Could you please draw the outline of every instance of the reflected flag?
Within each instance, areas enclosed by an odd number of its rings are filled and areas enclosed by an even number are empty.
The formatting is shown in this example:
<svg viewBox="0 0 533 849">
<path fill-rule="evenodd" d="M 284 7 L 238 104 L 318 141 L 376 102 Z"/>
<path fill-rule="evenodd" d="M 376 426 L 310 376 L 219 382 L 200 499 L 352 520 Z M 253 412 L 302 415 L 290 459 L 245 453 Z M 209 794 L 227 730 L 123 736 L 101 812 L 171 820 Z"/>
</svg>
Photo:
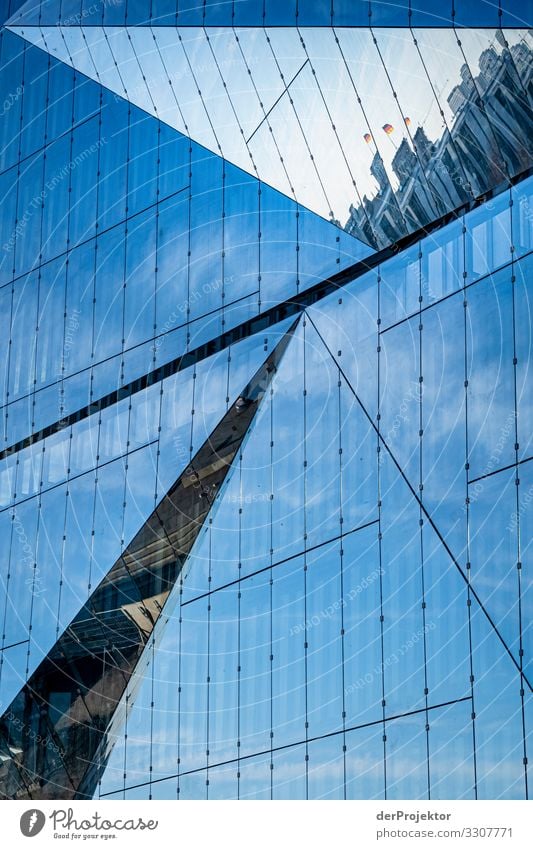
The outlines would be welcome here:
<svg viewBox="0 0 533 849">
<path fill-rule="evenodd" d="M 370 133 L 365 133 L 363 137 L 366 143 L 368 144 L 372 141 L 372 137 Z"/>
<path fill-rule="evenodd" d="M 394 128 L 391 124 L 387 123 L 385 124 L 384 124 L 382 128 L 384 132 L 388 135 L 389 135 L 393 134 Z"/>
<path fill-rule="evenodd" d="M 410 117 L 405 117 L 405 124 L 408 128 L 411 124 L 411 120 Z"/>
</svg>

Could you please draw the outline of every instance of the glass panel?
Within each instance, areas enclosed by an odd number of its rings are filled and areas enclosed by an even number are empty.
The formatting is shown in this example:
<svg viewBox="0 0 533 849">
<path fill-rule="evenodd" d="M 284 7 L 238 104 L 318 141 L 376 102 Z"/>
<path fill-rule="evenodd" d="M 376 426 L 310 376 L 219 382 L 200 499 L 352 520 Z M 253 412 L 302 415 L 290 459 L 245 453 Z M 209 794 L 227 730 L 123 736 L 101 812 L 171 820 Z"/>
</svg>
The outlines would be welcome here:
<svg viewBox="0 0 533 849">
<path fill-rule="evenodd" d="M 513 379 L 514 342 L 513 337 L 513 297 L 510 268 L 504 270 L 474 286 L 468 292 L 468 375 L 468 404 L 469 480 L 473 479 L 507 465 L 514 460 L 515 428 L 515 403 Z"/>
<path fill-rule="evenodd" d="M 422 313 L 422 363 L 423 379 L 421 399 L 422 409 L 422 451 L 423 499 L 426 507 L 442 535 L 450 545 L 458 558 L 466 545 L 466 482 L 465 462 L 466 458 L 465 427 L 466 405 L 465 392 L 464 313 L 463 298 L 457 295 Z"/>
<path fill-rule="evenodd" d="M 270 733 L 271 729 L 271 656 L 270 618 L 271 606 L 269 577 L 268 572 L 247 579 L 241 583 L 240 654 L 240 707 L 239 716 L 240 738 L 240 757 L 257 752 L 268 750 L 271 745 Z M 247 786 L 246 781 L 241 781 L 241 798 L 257 798 L 258 785 Z M 268 782 L 268 798 L 270 795 L 270 776 Z"/>
<path fill-rule="evenodd" d="M 346 714 L 346 727 L 352 727 L 375 721 L 381 717 L 382 683 L 381 663 L 382 659 L 380 616 L 380 572 L 377 525 L 345 536 L 342 541 L 343 553 L 343 582 L 342 611 L 344 634 L 344 707 Z"/>
<path fill-rule="evenodd" d="M 533 345 L 532 335 L 533 319 L 533 303 L 531 273 L 533 266 L 533 257 L 527 257 L 515 265 L 516 282 L 515 287 L 515 337 L 517 364 L 516 371 L 517 420 L 519 453 L 519 457 L 524 458 L 533 455 L 533 436 L 530 425 L 533 417 L 533 369 L 530 362 L 531 352 Z"/>
<path fill-rule="evenodd" d="M 469 279 L 480 277 L 493 271 L 500 266 L 509 263 L 511 259 L 511 212 L 509 207 L 510 193 L 506 191 L 474 211 L 465 216 L 466 234 L 465 238 L 466 252 L 466 267 Z"/>
<path fill-rule="evenodd" d="M 519 583 L 516 566 L 518 555 L 517 523 L 510 521 L 517 508 L 516 475 L 515 471 L 504 471 L 484 479 L 468 489 L 472 494 L 470 499 L 469 524 L 471 570 L 470 575 L 473 586 L 510 651 L 519 663 L 520 636 Z"/>
<path fill-rule="evenodd" d="M 383 727 L 381 723 L 364 729 L 350 732 L 346 736 L 346 799 L 383 799 L 385 791 L 384 756 Z"/>
<path fill-rule="evenodd" d="M 205 599 L 181 607 L 181 615 L 180 704 L 180 724 L 179 735 L 180 771 L 185 771 L 203 766 L 207 764 L 208 690 L 208 639 L 207 600 Z M 182 786 L 180 778 L 180 796 Z"/>
<path fill-rule="evenodd" d="M 239 621 L 238 590 L 235 585 L 225 590 L 221 588 L 210 597 L 209 642 L 209 703 L 208 736 L 209 762 L 214 763 L 226 761 L 237 757 L 238 721 L 239 717 L 238 708 Z M 233 769 L 233 777 L 236 771 L 235 765 Z"/>
<path fill-rule="evenodd" d="M 521 713 L 520 678 L 518 671 L 483 613 L 473 601 L 472 608 L 472 647 L 473 673 L 475 677 L 473 689 L 475 714 L 476 756 L 478 798 L 487 799 L 511 798 L 516 799 L 525 799 L 525 771 L 523 761 L 523 739 Z"/>
<path fill-rule="evenodd" d="M 422 603 L 421 543 L 419 522 L 420 509 L 388 455 L 384 453 L 381 467 L 382 507 L 381 519 L 382 523 L 383 605 L 383 645 L 384 689 L 387 715 L 393 715 L 420 708 L 424 705 L 424 627 Z"/>
<path fill-rule="evenodd" d="M 387 779 L 387 799 L 428 799 L 428 759 L 427 746 L 426 715 L 421 712 L 416 714 L 386 723 L 386 757 Z"/>
<path fill-rule="evenodd" d="M 272 756 L 273 769 L 272 782 L 272 799 L 297 800 L 306 799 L 306 749 L 304 745 L 290 747 L 285 750 L 274 752 Z"/>
<path fill-rule="evenodd" d="M 272 601 L 272 652 L 274 657 L 272 668 L 272 719 L 275 748 L 305 739 L 306 701 L 304 646 L 306 634 L 303 558 L 297 557 L 284 564 L 279 565 L 273 570 Z M 282 794 L 289 791 L 292 779 L 299 779 L 300 773 L 286 775 L 287 787 L 278 787 L 278 798 L 294 798 Z M 305 766 L 302 755 L 301 770 L 305 778 Z M 282 777 L 275 775 L 275 781 L 283 783 Z M 291 790 L 298 792 L 295 785 Z"/>
<path fill-rule="evenodd" d="M 319 548 L 307 554 L 307 594 L 306 619 L 309 623 L 306 634 L 308 646 L 307 659 L 307 715 L 309 726 L 309 736 L 316 736 L 339 730 L 342 726 L 343 694 L 341 619 L 340 544 L 336 542 Z"/>
<path fill-rule="evenodd" d="M 471 701 L 462 702 L 429 712 L 429 763 L 430 791 L 432 800 L 451 799 L 475 799 L 474 774 L 474 760 L 471 709 Z"/>
</svg>

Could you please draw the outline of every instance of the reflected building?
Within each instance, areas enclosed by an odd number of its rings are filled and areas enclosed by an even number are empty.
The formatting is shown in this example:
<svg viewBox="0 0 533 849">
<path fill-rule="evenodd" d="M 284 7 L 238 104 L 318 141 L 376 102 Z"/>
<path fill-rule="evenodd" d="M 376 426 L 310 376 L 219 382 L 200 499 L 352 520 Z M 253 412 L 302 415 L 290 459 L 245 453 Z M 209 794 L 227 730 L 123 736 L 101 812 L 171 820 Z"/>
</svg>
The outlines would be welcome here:
<svg viewBox="0 0 533 849">
<path fill-rule="evenodd" d="M 533 178 L 531 171 L 531 44 L 520 4 L 463 4 L 435 19 L 433 3 L 288 3 L 185 4 L 173 1 L 76 4 L 52 0 L 8 0 L 0 29 L 0 228 L 0 796 L 5 799 L 526 799 L 531 793 L 533 538 L 532 346 Z M 350 222 L 340 226 L 351 201 Z"/>
<path fill-rule="evenodd" d="M 375 197 L 364 197 L 362 205 L 350 207 L 350 217 L 345 227 L 346 231 L 381 248 L 402 237 L 407 232 L 427 225 L 450 209 L 455 209 L 484 194 L 489 188 L 505 181 L 509 174 L 519 174 L 531 166 L 531 144 L 533 122 L 530 104 L 533 72 L 532 52 L 524 40 L 509 47 L 501 30 L 494 38 L 502 48 L 500 55 L 493 45 L 479 55 L 479 73 L 475 77 L 466 63 L 460 68 L 461 82 L 453 88 L 446 99 L 453 117 L 451 128 L 434 141 L 429 140 L 423 126 L 419 126 L 410 138 L 403 137 L 392 160 L 392 169 L 397 182 L 397 189 L 392 187 L 378 152 L 374 156 L 370 173 L 378 181 L 379 189 Z"/>
</svg>

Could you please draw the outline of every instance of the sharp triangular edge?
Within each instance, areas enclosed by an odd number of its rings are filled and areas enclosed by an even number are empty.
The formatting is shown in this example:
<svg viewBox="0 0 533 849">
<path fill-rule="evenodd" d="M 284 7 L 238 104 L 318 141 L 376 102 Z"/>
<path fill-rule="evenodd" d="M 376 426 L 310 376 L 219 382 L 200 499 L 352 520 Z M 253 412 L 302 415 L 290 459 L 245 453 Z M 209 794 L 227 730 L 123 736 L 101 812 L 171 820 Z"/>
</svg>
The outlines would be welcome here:
<svg viewBox="0 0 533 849">
<path fill-rule="evenodd" d="M 205 40 L 203 28 L 186 28 L 182 37 L 180 29 L 171 27 L 25 26 L 9 26 L 10 31 L 155 117 L 216 155 L 220 156 L 328 221 L 347 220 L 355 192 L 346 165 L 333 157 L 333 175 L 321 174 L 308 149 L 303 130 L 294 117 L 280 116 L 279 110 L 288 99 L 287 85 L 298 78 L 305 89 L 309 66 L 294 50 L 293 42 L 297 34 L 288 32 L 282 71 L 251 75 L 248 65 L 260 48 L 258 40 L 261 31 L 241 30 L 238 44 L 232 30 L 216 33 L 217 54 L 211 53 L 211 41 Z M 342 238 L 368 247 L 360 238 L 341 230 Z M 270 131 L 267 117 L 275 107 L 275 132 Z M 323 182 L 334 179 L 335 198 Z M 268 47 L 263 34 L 262 50 Z"/>
<path fill-rule="evenodd" d="M 438 526 L 417 493 L 417 488 L 410 480 L 388 444 L 380 432 L 380 451 L 386 451 L 404 483 L 405 497 L 409 493 L 420 509 L 425 521 L 427 521 L 438 538 L 449 559 L 453 563 L 464 582 L 469 584 L 473 598 L 481 610 L 503 646 L 509 660 L 518 672 L 520 671 L 520 660 L 516 658 L 500 631 L 482 599 L 476 590 L 475 581 L 470 579 L 462 568 L 445 537 L 440 531 Z M 340 361 L 334 354 L 329 346 L 322 336 L 313 317 L 309 315 L 310 320 L 330 355 L 338 367 L 340 372 L 347 381 L 354 395 L 358 398 L 358 402 L 377 434 L 379 429 L 368 412 L 366 407 L 355 391 Z M 523 680 L 531 692 L 532 686 L 524 672 Z"/>
<path fill-rule="evenodd" d="M 0 791 L 2 796 L 14 799 L 56 798 L 67 799 L 92 797 L 102 766 L 101 752 L 107 748 L 107 729 L 158 621 L 165 604 L 207 516 L 289 341 L 296 321 L 262 365 L 141 529 L 7 709 L 0 721 Z"/>
</svg>

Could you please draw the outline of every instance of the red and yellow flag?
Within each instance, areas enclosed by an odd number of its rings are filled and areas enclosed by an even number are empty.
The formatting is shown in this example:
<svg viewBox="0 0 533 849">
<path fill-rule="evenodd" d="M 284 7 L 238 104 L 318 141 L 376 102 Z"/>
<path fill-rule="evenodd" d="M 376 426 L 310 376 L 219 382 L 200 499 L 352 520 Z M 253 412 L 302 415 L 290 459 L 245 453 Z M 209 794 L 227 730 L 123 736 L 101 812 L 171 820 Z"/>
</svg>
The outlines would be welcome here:
<svg viewBox="0 0 533 849">
<path fill-rule="evenodd" d="M 391 124 L 387 123 L 385 124 L 384 124 L 382 128 L 384 132 L 388 135 L 389 135 L 393 134 L 394 128 Z"/>
<path fill-rule="evenodd" d="M 411 120 L 410 117 L 405 117 L 405 123 L 408 128 L 411 124 Z"/>
<path fill-rule="evenodd" d="M 370 133 L 365 133 L 363 137 L 366 143 L 368 144 L 372 141 L 372 137 Z"/>
</svg>

